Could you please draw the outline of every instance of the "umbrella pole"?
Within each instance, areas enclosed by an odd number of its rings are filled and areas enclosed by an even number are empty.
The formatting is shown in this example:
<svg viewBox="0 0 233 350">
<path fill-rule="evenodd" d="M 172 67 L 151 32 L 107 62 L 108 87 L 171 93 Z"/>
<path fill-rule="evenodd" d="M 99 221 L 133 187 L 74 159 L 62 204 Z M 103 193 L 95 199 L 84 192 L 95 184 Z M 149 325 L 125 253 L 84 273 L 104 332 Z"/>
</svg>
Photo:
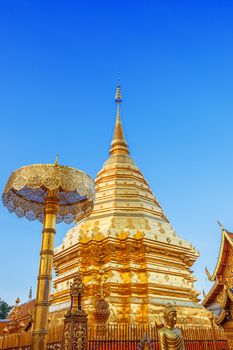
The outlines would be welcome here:
<svg viewBox="0 0 233 350">
<path fill-rule="evenodd" d="M 49 301 L 50 294 L 52 274 L 52 270 L 54 250 L 54 239 L 56 231 L 56 221 L 59 205 L 58 190 L 49 190 L 47 194 L 47 198 L 45 202 L 44 217 L 44 224 L 42 234 L 42 243 L 40 255 L 40 263 L 37 287 L 37 294 L 36 298 L 34 319 L 32 336 L 31 349 L 34 350 L 46 350 L 46 336 L 48 332 L 48 315 L 50 300 Z"/>
</svg>

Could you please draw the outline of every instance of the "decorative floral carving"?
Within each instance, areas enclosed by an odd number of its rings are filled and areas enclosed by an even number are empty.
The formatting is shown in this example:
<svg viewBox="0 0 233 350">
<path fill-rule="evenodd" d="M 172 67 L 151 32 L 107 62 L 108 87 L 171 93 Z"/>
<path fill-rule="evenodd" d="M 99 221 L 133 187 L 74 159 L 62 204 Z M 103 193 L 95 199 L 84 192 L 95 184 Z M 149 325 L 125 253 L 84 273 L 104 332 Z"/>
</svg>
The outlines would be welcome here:
<svg viewBox="0 0 233 350">
<path fill-rule="evenodd" d="M 221 308 L 225 308 L 225 306 L 227 302 L 228 295 L 226 290 L 224 287 L 222 291 L 216 298 L 217 303 L 218 302 L 221 307 Z"/>
<path fill-rule="evenodd" d="M 214 320 L 216 325 L 220 325 L 222 323 L 226 316 L 226 311 L 227 310 L 223 309 L 219 316 Z"/>
<path fill-rule="evenodd" d="M 109 306 L 108 302 L 103 299 L 101 299 L 96 302 L 96 308 L 94 312 L 94 316 L 95 318 L 97 323 L 106 323 L 108 321 L 110 314 Z"/>
<path fill-rule="evenodd" d="M 53 344 L 48 344 L 47 346 L 47 350 L 60 350 L 61 348 L 61 344 L 60 343 L 57 343 Z M 32 348 L 30 347 L 26 349 L 23 350 L 29 350 Z"/>
</svg>

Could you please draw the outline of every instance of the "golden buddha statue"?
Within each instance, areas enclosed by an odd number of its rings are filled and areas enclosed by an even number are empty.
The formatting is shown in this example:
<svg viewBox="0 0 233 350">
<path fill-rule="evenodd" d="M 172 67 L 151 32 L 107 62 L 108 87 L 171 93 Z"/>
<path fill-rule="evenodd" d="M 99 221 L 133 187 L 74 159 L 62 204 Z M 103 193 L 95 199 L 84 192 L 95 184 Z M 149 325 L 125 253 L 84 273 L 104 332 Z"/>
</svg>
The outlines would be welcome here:
<svg viewBox="0 0 233 350">
<path fill-rule="evenodd" d="M 170 303 L 165 306 L 164 313 L 164 318 L 166 322 L 165 326 L 159 330 L 159 338 L 160 350 L 185 350 L 184 343 L 181 333 L 180 329 L 174 327 L 176 323 L 177 317 L 177 313 L 175 307 L 173 306 Z"/>
</svg>

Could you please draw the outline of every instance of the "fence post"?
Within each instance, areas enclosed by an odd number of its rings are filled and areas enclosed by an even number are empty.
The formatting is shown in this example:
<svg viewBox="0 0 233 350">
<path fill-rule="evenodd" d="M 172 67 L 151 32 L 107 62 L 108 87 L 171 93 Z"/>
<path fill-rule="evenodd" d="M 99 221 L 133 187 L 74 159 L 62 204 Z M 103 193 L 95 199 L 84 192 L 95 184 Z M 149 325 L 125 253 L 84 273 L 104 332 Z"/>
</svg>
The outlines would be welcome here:
<svg viewBox="0 0 233 350">
<path fill-rule="evenodd" d="M 70 308 L 65 316 L 64 327 L 61 348 L 63 350 L 87 350 L 87 315 L 83 309 L 82 310 L 81 300 L 83 289 L 82 282 L 79 273 L 77 273 L 74 278 L 73 284 L 71 286 L 71 304 Z"/>
<path fill-rule="evenodd" d="M 18 346 L 19 350 L 21 350 L 21 339 L 23 330 L 25 326 L 24 322 L 22 321 L 19 326 L 20 330 L 19 329 L 18 342 Z"/>
<path fill-rule="evenodd" d="M 5 349 L 5 340 L 6 336 L 9 332 L 7 325 L 3 330 L 3 336 L 2 349 Z"/>
</svg>

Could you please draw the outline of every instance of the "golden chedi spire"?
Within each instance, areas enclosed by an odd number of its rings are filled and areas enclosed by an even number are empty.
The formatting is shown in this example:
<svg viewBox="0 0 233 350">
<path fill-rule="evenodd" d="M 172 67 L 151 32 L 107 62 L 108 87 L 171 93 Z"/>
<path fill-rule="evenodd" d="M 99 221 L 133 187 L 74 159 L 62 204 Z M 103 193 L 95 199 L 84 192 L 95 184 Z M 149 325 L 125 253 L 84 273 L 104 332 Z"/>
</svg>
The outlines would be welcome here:
<svg viewBox="0 0 233 350">
<path fill-rule="evenodd" d="M 98 275 L 100 264 L 104 270 L 103 293 L 107 295 L 107 300 L 112 311 L 108 322 L 115 322 L 116 317 L 118 322 L 145 322 L 154 320 L 154 309 L 158 311 L 160 307 L 168 302 L 174 302 L 183 307 L 197 308 L 197 293 L 193 287 L 194 277 L 189 269 L 198 257 L 197 251 L 188 242 L 177 236 L 175 232 L 165 215 L 143 174 L 130 156 L 128 146 L 124 136 L 120 113 L 122 99 L 120 85 L 118 85 L 115 100 L 117 104 L 117 114 L 114 134 L 110 149 L 110 155 L 98 173 L 96 179 L 96 199 L 93 211 L 90 216 L 68 231 L 61 245 L 55 249 L 54 264 L 57 276 L 53 280 L 55 290 L 50 311 L 56 313 L 65 308 L 69 299 L 69 282 L 78 267 L 82 273 L 83 282 L 86 287 L 84 294 L 83 301 L 90 318 L 94 322 L 94 315 L 96 308 L 94 295 L 99 287 Z"/>
<path fill-rule="evenodd" d="M 120 114 L 120 107 L 122 100 L 120 85 L 121 84 L 118 84 L 116 93 L 115 100 L 117 104 L 117 115 L 114 133 L 114 136 L 111 145 L 110 151 L 110 155 L 119 154 L 129 154 L 128 146 L 124 136 L 123 128 L 122 126 Z"/>
</svg>

